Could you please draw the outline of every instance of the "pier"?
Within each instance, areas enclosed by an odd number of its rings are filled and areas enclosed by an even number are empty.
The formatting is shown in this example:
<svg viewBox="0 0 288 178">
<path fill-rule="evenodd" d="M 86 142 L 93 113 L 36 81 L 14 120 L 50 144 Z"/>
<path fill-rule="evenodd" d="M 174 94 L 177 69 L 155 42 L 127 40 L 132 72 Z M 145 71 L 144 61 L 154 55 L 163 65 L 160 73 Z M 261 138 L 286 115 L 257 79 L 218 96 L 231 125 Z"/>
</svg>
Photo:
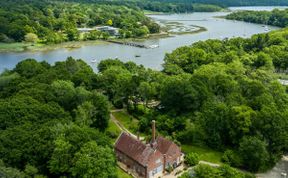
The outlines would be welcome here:
<svg viewBox="0 0 288 178">
<path fill-rule="evenodd" d="M 121 42 L 121 41 L 108 40 L 108 42 L 118 44 L 124 45 L 137 47 L 140 48 L 144 48 L 149 49 L 159 47 L 158 45 L 152 45 L 148 46 L 143 44 L 139 44 L 130 42 L 123 42 L 125 41 Z"/>
</svg>

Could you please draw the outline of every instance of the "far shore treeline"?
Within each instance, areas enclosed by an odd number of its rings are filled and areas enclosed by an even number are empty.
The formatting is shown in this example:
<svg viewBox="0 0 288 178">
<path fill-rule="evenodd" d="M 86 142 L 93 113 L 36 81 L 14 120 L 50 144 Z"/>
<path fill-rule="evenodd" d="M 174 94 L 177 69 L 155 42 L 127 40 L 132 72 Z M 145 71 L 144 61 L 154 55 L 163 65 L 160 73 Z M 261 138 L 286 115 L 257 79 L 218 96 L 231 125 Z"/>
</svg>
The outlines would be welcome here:
<svg viewBox="0 0 288 178">
<path fill-rule="evenodd" d="M 288 1 L 286 0 L 157 0 L 155 1 L 163 2 L 182 3 L 195 3 L 212 4 L 226 7 L 233 6 L 288 6 Z M 155 0 L 151 0 L 149 1 L 153 1 Z"/>
<path fill-rule="evenodd" d="M 65 1 L 61 0 L 49 1 L 27 0 L 0 1 L 0 42 L 9 43 L 26 41 L 24 42 L 49 44 L 58 43 L 69 41 L 105 39 L 109 39 L 109 33 L 95 30 L 89 32 L 82 35 L 77 28 L 82 28 L 108 25 L 114 27 L 119 28 L 119 36 L 116 38 L 133 38 L 146 37 L 151 34 L 160 32 L 160 26 L 144 14 L 143 10 L 161 12 L 175 13 L 199 11 L 219 11 L 223 8 L 213 5 L 193 4 L 176 4 L 145 1 L 97 1 L 80 0 L 78 1 Z"/>
<path fill-rule="evenodd" d="M 109 59 L 101 61 L 98 66 L 98 73 L 94 73 L 91 67 L 82 60 L 69 57 L 66 61 L 56 63 L 51 65 L 44 61 L 40 63 L 33 59 L 26 59 L 17 64 L 14 69 L 4 71 L 0 76 L 0 170 L 2 174 L 12 177 L 91 177 L 96 176 L 106 178 L 117 177 L 115 156 L 113 152 L 112 144 L 118 135 L 113 130 L 106 130 L 110 126 L 109 113 L 111 108 L 124 108 L 138 120 L 139 125 L 134 129 L 145 135 L 150 135 L 150 124 L 153 119 L 157 121 L 157 129 L 161 135 L 166 136 L 180 145 L 205 146 L 223 153 L 222 161 L 223 166 L 213 169 L 209 167 L 200 166 L 195 169 L 197 178 L 203 175 L 216 175 L 220 178 L 241 177 L 254 177 L 254 175 L 237 171 L 231 167 L 238 168 L 255 173 L 270 169 L 288 150 L 288 88 L 281 85 L 278 81 L 280 74 L 284 76 L 288 66 L 287 60 L 288 28 L 269 33 L 256 35 L 248 39 L 238 38 L 222 40 L 207 40 L 177 49 L 165 57 L 162 71 L 151 70 L 131 62 L 124 63 L 119 60 Z M 147 106 L 153 101 L 160 104 L 153 108 Z"/>
<path fill-rule="evenodd" d="M 232 20 L 236 20 L 254 23 L 269 25 L 281 27 L 288 27 L 288 8 L 284 10 L 275 9 L 272 11 L 240 11 L 234 12 L 226 16 L 226 18 Z"/>
<path fill-rule="evenodd" d="M 133 9 L 123 6 L 99 4 L 71 3 L 67 2 L 47 1 L 29 0 L 29 4 L 27 0 L 7 1 L 0 1 L 0 24 L 0 42 L 19 42 L 23 41 L 32 42 L 39 42 L 47 44 L 52 43 L 59 43 L 67 41 L 89 40 L 102 39 L 106 39 L 110 36 L 107 32 L 100 33 L 96 30 L 82 36 L 76 28 L 91 27 L 106 25 L 119 28 L 120 38 L 143 37 L 152 33 L 158 33 L 160 29 L 159 25 L 144 15 L 144 13 L 138 9 Z"/>
</svg>

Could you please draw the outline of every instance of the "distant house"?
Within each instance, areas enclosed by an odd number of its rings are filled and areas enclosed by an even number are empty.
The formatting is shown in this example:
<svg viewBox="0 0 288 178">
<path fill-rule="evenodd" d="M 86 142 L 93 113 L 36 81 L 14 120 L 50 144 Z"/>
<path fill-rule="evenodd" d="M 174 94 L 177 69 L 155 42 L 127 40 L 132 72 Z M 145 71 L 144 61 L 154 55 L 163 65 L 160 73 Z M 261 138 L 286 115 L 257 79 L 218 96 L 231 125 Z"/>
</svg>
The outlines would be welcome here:
<svg viewBox="0 0 288 178">
<path fill-rule="evenodd" d="M 156 178 L 160 177 L 165 173 L 165 169 L 170 167 L 175 168 L 182 162 L 182 155 L 180 147 L 171 141 L 160 136 L 156 138 L 155 133 L 156 133 L 155 126 L 155 121 L 152 121 L 152 139 L 150 143 L 146 144 L 142 143 L 143 142 L 125 132 L 122 133 L 117 140 L 114 148 L 116 155 L 118 161 L 125 166 L 127 170 L 137 177 L 150 178 Z"/>
<path fill-rule="evenodd" d="M 91 31 L 96 30 L 104 32 L 107 32 L 109 35 L 114 36 L 118 36 L 119 34 L 119 29 L 114 27 L 106 26 L 98 26 L 100 27 L 86 28 L 77 28 L 77 30 L 81 33 L 86 33 Z"/>
<path fill-rule="evenodd" d="M 100 31 L 109 33 L 109 35 L 114 36 L 118 36 L 119 34 L 119 29 L 114 27 L 106 26 L 102 26 L 98 27 L 95 27 L 95 29 Z"/>
</svg>

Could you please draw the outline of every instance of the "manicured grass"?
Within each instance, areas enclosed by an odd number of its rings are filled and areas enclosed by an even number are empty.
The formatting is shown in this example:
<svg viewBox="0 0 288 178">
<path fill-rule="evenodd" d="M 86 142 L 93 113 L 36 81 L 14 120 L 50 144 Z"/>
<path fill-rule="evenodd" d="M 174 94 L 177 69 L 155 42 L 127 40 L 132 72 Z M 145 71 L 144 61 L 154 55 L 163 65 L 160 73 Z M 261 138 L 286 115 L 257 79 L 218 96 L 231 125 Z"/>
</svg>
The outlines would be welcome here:
<svg viewBox="0 0 288 178">
<path fill-rule="evenodd" d="M 109 120 L 108 128 L 107 128 L 106 132 L 109 132 L 112 136 L 113 134 L 113 138 L 111 135 L 112 140 L 111 138 L 111 143 L 114 144 L 119 135 L 120 135 L 121 131 L 118 127 L 113 121 Z"/>
<path fill-rule="evenodd" d="M 119 178 L 132 178 L 132 176 L 123 171 L 121 168 L 117 167 L 117 174 Z"/>
<path fill-rule="evenodd" d="M 138 123 L 139 121 L 131 116 L 125 111 L 121 111 L 117 112 L 114 112 L 113 114 L 118 121 L 127 129 L 131 132 L 135 134 L 137 134 Z"/>
<path fill-rule="evenodd" d="M 216 151 L 206 147 L 193 146 L 189 145 L 182 145 L 181 148 L 184 153 L 187 153 L 194 152 L 198 154 L 199 154 L 200 160 L 201 160 L 213 163 L 221 163 L 221 158 L 223 154 L 223 153 Z"/>
<path fill-rule="evenodd" d="M 121 131 L 118 127 L 113 121 L 109 120 L 109 124 L 107 130 L 107 131 L 112 132 L 118 135 L 122 132 Z"/>
<path fill-rule="evenodd" d="M 143 113 L 148 114 L 150 110 L 150 109 L 145 107 L 143 104 L 140 104 L 136 107 L 138 107 L 138 111 L 139 110 Z"/>
</svg>

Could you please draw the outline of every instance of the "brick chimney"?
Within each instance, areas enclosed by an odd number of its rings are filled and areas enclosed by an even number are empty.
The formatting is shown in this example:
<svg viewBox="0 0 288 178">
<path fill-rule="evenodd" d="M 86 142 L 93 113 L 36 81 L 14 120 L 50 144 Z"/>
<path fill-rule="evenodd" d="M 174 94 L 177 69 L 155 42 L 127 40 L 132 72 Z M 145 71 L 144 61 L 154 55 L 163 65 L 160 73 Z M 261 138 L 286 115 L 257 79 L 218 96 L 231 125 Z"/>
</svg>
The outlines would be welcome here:
<svg viewBox="0 0 288 178">
<path fill-rule="evenodd" d="M 163 154 L 163 173 L 165 173 L 166 169 L 166 154 Z"/>
<path fill-rule="evenodd" d="M 155 120 L 152 120 L 152 142 L 153 144 L 156 140 L 156 131 L 155 124 Z"/>
</svg>

